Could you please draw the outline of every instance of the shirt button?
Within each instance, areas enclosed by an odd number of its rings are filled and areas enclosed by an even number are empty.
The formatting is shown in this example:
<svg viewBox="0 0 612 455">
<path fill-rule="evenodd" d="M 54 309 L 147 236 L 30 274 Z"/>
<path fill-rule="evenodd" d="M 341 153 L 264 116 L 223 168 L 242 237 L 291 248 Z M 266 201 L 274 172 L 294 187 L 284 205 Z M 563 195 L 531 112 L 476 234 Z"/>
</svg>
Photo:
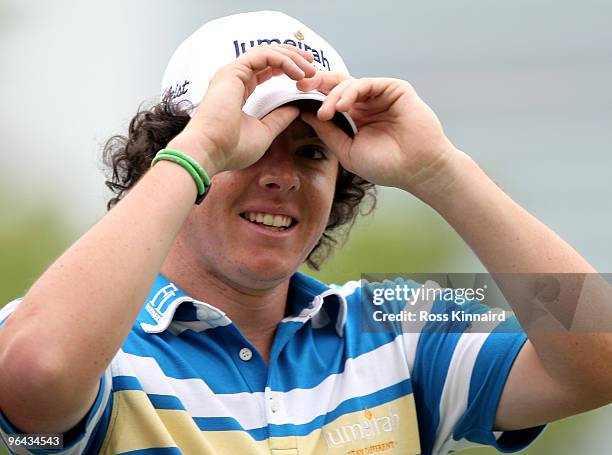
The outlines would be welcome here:
<svg viewBox="0 0 612 455">
<path fill-rule="evenodd" d="M 240 359 L 246 362 L 247 361 L 251 360 L 252 356 L 253 356 L 252 351 L 248 348 L 245 347 L 240 350 L 239 355 Z"/>
<path fill-rule="evenodd" d="M 272 412 L 272 413 L 276 413 L 279 409 L 278 403 L 274 400 L 271 405 L 270 408 Z"/>
</svg>

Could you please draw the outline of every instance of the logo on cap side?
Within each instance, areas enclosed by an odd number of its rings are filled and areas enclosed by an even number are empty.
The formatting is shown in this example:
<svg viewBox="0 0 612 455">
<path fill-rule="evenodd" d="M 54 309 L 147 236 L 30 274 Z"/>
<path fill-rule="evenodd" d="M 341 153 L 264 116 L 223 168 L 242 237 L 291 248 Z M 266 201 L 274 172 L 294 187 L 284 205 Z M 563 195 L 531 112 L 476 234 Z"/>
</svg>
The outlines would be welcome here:
<svg viewBox="0 0 612 455">
<path fill-rule="evenodd" d="M 167 89 L 164 96 L 169 96 L 170 100 L 177 98 L 187 93 L 188 89 L 187 87 L 192 81 L 185 80 L 181 83 L 177 83 Z"/>
<path fill-rule="evenodd" d="M 316 62 L 329 71 L 331 71 L 331 67 L 328 60 L 324 55 L 323 49 L 316 49 L 309 45 L 300 41 L 300 40 L 304 38 L 303 34 L 299 30 L 293 35 L 299 40 L 297 41 L 291 39 L 271 38 L 260 38 L 243 42 L 239 42 L 238 40 L 234 40 L 233 42 L 236 58 L 247 52 L 247 45 L 251 48 L 262 45 L 283 44 L 291 45 L 312 53 L 315 61 Z M 298 39 L 298 35 L 302 37 Z"/>
</svg>

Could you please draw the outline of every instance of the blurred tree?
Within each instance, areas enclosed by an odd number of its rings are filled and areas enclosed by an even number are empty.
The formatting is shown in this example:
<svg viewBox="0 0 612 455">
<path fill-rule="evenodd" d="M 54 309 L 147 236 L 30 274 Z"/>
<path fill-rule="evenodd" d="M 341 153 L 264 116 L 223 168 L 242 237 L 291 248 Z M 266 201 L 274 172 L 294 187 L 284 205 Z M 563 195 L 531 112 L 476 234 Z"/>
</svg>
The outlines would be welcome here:
<svg viewBox="0 0 612 455">
<path fill-rule="evenodd" d="M 50 264 L 70 243 L 72 233 L 64 221 L 59 209 L 47 201 L 28 202 L 18 195 L 0 190 L 0 211 L 3 215 L 0 225 L 0 308 L 12 300 L 23 295 L 26 291 Z"/>
<path fill-rule="evenodd" d="M 346 243 L 338 245 L 329 261 L 325 262 L 319 272 L 315 272 L 304 266 L 301 270 L 327 283 L 343 283 L 350 280 L 359 279 L 361 273 L 428 272 L 442 272 L 457 271 L 455 265 L 469 250 L 452 230 L 437 214 L 414 198 L 396 190 L 382 189 L 379 195 L 378 207 L 371 215 L 359 217 Z"/>
<path fill-rule="evenodd" d="M 67 248 L 71 240 L 71 230 L 67 228 L 59 209 L 47 201 L 28 202 L 22 196 L 8 192 L 0 187 L 0 211 L 2 215 L 0 227 L 0 308 L 12 300 L 23 295 L 26 291 L 58 255 Z M 8 455 L 8 451 L 0 443 L 0 455 Z"/>
</svg>

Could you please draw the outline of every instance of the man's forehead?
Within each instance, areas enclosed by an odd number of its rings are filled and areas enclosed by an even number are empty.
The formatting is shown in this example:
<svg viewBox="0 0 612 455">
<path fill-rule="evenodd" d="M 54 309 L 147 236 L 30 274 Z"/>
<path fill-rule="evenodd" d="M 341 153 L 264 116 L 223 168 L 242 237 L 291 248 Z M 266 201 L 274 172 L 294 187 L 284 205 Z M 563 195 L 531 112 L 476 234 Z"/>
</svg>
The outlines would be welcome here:
<svg viewBox="0 0 612 455">
<path fill-rule="evenodd" d="M 319 139 L 318 135 L 312 127 L 301 119 L 297 117 L 287 128 L 284 132 L 286 134 L 292 139 L 296 140 L 303 139 Z"/>
</svg>

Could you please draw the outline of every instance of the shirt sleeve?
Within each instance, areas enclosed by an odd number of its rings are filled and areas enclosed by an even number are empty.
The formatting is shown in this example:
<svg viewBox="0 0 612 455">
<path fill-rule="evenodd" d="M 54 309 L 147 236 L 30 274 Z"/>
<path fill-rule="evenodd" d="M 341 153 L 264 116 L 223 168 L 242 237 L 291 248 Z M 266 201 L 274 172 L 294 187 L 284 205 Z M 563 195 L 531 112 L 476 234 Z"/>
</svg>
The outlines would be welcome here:
<svg viewBox="0 0 612 455">
<path fill-rule="evenodd" d="M 40 449 L 33 449 L 27 450 L 21 447 L 9 446 L 7 436 L 24 433 L 12 425 L 0 410 L 0 441 L 8 448 L 10 453 L 23 454 L 77 454 L 96 453 L 104 438 L 110 417 L 112 405 L 112 396 L 111 392 L 112 380 L 109 367 L 101 377 L 97 397 L 87 414 L 77 426 L 68 432 L 63 434 L 63 448 L 46 450 Z M 0 310 L 0 331 L 3 324 L 18 305 L 21 298 L 10 303 Z"/>
<path fill-rule="evenodd" d="M 479 302 L 459 305 L 452 303 L 433 301 L 429 311 L 434 314 L 448 314 L 449 318 L 439 318 L 438 322 L 425 324 L 419 336 L 413 365 L 412 378 L 418 417 L 422 454 L 444 454 L 470 447 L 485 445 L 492 446 L 504 453 L 516 452 L 525 448 L 542 432 L 544 426 L 505 432 L 494 432 L 493 428 L 498 404 L 506 381 L 515 360 L 527 339 L 516 318 L 508 315 L 485 331 L 481 329 L 474 330 L 471 322 L 452 322 L 451 313 L 460 307 L 460 311 L 467 314 L 487 313 L 490 308 Z"/>
</svg>

